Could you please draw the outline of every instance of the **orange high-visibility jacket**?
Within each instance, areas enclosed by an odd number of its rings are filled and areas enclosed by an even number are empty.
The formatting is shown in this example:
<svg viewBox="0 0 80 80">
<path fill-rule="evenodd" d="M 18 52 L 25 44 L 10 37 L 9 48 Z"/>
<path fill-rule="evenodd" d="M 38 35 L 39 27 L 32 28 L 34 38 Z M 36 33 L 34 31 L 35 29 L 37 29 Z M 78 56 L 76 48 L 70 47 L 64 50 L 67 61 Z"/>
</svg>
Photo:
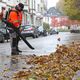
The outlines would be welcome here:
<svg viewBox="0 0 80 80">
<path fill-rule="evenodd" d="M 22 22 L 22 12 L 17 11 L 17 12 L 13 10 L 12 10 L 9 15 L 8 17 L 8 21 L 14 24 L 14 26 L 18 28 L 21 24 Z"/>
</svg>

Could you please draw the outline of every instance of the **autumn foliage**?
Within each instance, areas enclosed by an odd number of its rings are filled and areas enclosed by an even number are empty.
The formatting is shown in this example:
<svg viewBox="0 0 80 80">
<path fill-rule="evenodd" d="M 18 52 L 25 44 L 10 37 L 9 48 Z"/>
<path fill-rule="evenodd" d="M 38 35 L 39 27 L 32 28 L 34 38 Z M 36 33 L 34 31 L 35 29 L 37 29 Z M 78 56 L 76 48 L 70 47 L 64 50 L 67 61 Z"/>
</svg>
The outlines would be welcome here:
<svg viewBox="0 0 80 80">
<path fill-rule="evenodd" d="M 57 49 L 55 53 L 51 53 L 50 55 L 39 56 L 35 56 L 35 55 L 27 60 L 27 59 L 25 60 L 27 64 L 34 65 L 32 68 L 26 71 L 20 71 L 15 74 L 14 75 L 12 80 L 72 80 L 73 76 L 74 76 L 76 71 L 80 70 L 80 45 L 79 43 L 75 43 L 73 42 L 72 44 L 68 45 L 60 45 L 62 46 L 57 45 Z"/>
</svg>

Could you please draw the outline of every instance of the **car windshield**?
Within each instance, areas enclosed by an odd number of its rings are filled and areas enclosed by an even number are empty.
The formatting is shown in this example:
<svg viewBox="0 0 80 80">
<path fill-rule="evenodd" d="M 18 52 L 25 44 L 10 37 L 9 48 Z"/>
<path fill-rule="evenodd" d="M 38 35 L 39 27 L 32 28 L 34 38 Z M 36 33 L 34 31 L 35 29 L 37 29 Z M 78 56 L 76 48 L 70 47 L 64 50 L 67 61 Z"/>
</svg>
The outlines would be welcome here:
<svg viewBox="0 0 80 80">
<path fill-rule="evenodd" d="M 4 33 L 6 33 L 6 28 L 2 27 L 4 28 L 0 28 L 0 31 Z M 9 32 L 8 29 L 7 32 Z"/>
<path fill-rule="evenodd" d="M 24 29 L 27 29 L 31 27 L 30 25 L 26 26 L 25 25 Z"/>
<path fill-rule="evenodd" d="M 2 28 L 0 28 L 1 33 L 2 32 L 6 32 L 6 29 Z"/>
</svg>

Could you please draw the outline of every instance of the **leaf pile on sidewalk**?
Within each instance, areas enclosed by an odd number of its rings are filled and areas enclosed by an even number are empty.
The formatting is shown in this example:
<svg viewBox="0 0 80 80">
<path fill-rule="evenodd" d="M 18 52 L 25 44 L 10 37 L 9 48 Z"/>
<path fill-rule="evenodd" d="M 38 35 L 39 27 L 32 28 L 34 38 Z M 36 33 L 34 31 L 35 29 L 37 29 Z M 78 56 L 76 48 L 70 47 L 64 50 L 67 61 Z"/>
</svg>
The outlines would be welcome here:
<svg viewBox="0 0 80 80">
<path fill-rule="evenodd" d="M 75 42 L 71 43 L 70 45 L 63 45 L 59 46 L 58 44 L 57 49 L 55 53 L 51 53 L 50 55 L 38 56 L 34 56 L 30 58 L 32 59 L 27 60 L 26 58 L 26 63 L 28 64 L 32 64 L 35 66 L 31 68 L 27 71 L 20 71 L 14 74 L 13 79 L 11 80 L 72 80 L 72 78 L 75 74 L 76 71 L 80 70 L 80 43 L 73 43 Z"/>
</svg>

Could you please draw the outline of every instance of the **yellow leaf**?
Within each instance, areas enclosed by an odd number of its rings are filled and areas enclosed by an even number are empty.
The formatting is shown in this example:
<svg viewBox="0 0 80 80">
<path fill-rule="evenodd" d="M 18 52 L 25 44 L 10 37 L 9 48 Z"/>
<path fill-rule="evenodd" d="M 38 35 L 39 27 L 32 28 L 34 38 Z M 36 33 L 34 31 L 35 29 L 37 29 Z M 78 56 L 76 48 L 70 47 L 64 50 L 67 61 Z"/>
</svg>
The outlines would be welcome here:
<svg viewBox="0 0 80 80">
<path fill-rule="evenodd" d="M 52 76 L 49 76 L 48 80 L 53 80 Z"/>
</svg>

